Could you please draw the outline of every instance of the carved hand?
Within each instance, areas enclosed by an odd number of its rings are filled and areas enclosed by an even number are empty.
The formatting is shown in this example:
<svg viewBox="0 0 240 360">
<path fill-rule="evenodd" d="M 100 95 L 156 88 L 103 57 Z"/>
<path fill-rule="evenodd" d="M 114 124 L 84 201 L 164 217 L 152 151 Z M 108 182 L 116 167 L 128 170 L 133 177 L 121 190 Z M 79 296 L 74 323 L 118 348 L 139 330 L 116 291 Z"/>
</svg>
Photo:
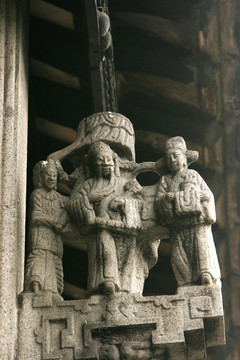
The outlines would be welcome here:
<svg viewBox="0 0 240 360">
<path fill-rule="evenodd" d="M 62 231 L 66 225 L 68 223 L 69 219 L 67 215 L 64 215 L 60 217 L 60 220 L 59 218 L 55 225 L 55 230 L 58 232 L 62 232 Z"/>
</svg>

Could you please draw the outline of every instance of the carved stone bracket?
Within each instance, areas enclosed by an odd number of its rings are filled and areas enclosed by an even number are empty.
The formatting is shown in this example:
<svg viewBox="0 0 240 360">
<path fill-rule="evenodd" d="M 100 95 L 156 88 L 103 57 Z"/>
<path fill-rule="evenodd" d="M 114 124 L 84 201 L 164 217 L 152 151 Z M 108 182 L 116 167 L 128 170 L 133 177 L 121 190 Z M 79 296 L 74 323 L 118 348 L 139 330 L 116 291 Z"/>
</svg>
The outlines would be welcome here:
<svg viewBox="0 0 240 360">
<path fill-rule="evenodd" d="M 93 296 L 89 299 L 73 301 L 54 301 L 50 308 L 47 301 L 45 306 L 36 306 L 36 295 L 30 294 L 23 294 L 23 301 L 20 313 L 20 325 L 24 338 L 28 338 L 28 344 L 32 342 L 32 346 L 22 347 L 22 352 L 19 359 L 32 359 L 41 360 L 64 359 L 69 360 L 106 359 L 105 352 L 113 354 L 109 359 L 134 359 L 136 355 L 141 359 L 147 360 L 152 358 L 165 359 L 168 352 L 171 360 L 200 359 L 205 357 L 207 347 L 225 343 L 223 311 L 220 286 L 200 286 L 180 287 L 176 295 L 144 297 L 140 295 L 121 294 L 115 295 L 110 299 L 100 295 Z M 35 322 L 29 322 L 30 326 L 24 326 L 24 322 L 34 318 Z M 37 348 L 36 344 L 41 344 Z"/>
</svg>

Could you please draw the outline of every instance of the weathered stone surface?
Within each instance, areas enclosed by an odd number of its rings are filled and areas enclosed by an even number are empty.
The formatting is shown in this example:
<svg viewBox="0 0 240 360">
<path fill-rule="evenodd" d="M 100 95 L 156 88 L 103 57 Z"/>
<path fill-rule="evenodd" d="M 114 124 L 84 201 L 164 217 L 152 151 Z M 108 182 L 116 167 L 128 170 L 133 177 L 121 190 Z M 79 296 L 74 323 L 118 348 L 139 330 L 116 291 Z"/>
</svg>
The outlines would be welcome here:
<svg viewBox="0 0 240 360">
<path fill-rule="evenodd" d="M 79 359 L 139 359 L 147 360 L 152 359 L 165 359 L 169 356 L 176 360 L 186 359 L 199 360 L 205 357 L 206 347 L 225 343 L 224 332 L 223 312 L 220 286 L 193 286 L 179 288 L 177 295 L 167 296 L 143 297 L 137 294 L 130 295 L 125 293 L 115 295 L 110 299 L 99 295 L 93 296 L 86 300 L 68 301 L 56 301 L 50 293 L 45 303 L 39 304 L 37 295 L 24 293 L 22 299 L 22 308 L 20 314 L 20 324 L 21 342 L 19 360 L 32 359 L 64 359 L 68 360 Z"/>
<path fill-rule="evenodd" d="M 28 113 L 27 66 L 27 1 L 26 1 L 4 0 L 0 2 L 0 46 L 1 50 L 0 59 L 0 194 L 0 313 L 0 358 L 4 360 L 15 359 L 17 332 L 17 294 L 21 292 L 23 288 L 24 254 L 25 244 L 25 213 L 27 144 L 27 117 Z"/>
<path fill-rule="evenodd" d="M 33 178 L 35 189 L 31 194 L 30 205 L 30 215 L 31 213 L 29 236 L 30 244 L 30 253 L 27 260 L 25 282 L 25 291 L 35 292 L 44 291 L 49 291 L 61 294 L 63 290 L 63 270 L 62 266 L 63 246 L 62 233 L 64 229 L 69 221 L 69 217 L 66 208 L 68 197 L 62 195 L 57 192 L 57 183 L 63 174 L 63 170 L 59 162 L 50 159 L 47 161 L 41 161 L 36 164 L 33 173 Z"/>
<path fill-rule="evenodd" d="M 160 224 L 169 226 L 169 231 L 171 247 L 171 260 L 174 273 L 179 286 L 185 286 L 191 284 L 210 284 L 220 281 L 220 271 L 211 229 L 211 225 L 216 219 L 214 197 L 207 185 L 198 173 L 194 170 L 188 169 L 188 164 L 196 160 L 197 156 L 197 152 L 187 150 L 185 142 L 182 137 L 176 137 L 169 139 L 166 143 L 166 159 L 168 170 L 168 174 L 163 176 L 160 181 L 156 197 L 156 207 Z"/>
<path fill-rule="evenodd" d="M 198 158 L 198 151 L 187 150 L 185 142 L 181 137 L 170 138 L 166 143 L 165 156 L 156 162 L 135 163 L 134 131 L 129 120 L 120 114 L 108 113 L 94 114 L 80 122 L 76 141 L 66 148 L 50 155 L 48 161 L 38 163 L 34 169 L 36 190 L 32 193 L 31 224 L 30 238 L 32 245 L 26 268 L 26 290 L 31 292 L 22 294 L 22 307 L 20 311 L 20 328 L 21 334 L 20 359 L 70 359 L 88 360 L 149 359 L 200 360 L 206 356 L 206 347 L 225 343 L 219 267 L 210 226 L 215 220 L 215 207 L 212 193 L 198 173 L 187 168 L 189 164 Z M 88 291 L 89 299 L 76 301 L 62 301 L 60 296 L 62 289 L 61 257 L 62 239 L 67 222 L 65 236 L 71 232 L 75 242 L 81 236 L 85 239 L 89 258 L 88 279 Z M 176 295 L 143 297 L 141 293 L 150 268 L 157 262 L 160 239 L 170 237 L 172 265 L 179 288 Z M 160 176 L 159 182 L 152 186 L 141 186 L 136 179 L 137 175 L 146 171 L 153 171 Z M 57 181 L 62 181 L 72 189 L 69 200 L 56 192 Z M 59 160 L 71 159 L 76 169 L 69 175 L 62 170 Z M 24 341 L 27 337 L 30 346 L 26 347 Z"/>
</svg>

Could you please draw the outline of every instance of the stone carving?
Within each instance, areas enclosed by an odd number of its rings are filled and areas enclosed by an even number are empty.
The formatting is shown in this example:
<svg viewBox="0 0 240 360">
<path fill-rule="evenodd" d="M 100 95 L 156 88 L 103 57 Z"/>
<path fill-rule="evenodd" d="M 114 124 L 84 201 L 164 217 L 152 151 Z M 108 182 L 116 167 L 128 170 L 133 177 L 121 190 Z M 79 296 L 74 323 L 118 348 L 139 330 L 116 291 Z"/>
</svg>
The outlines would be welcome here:
<svg viewBox="0 0 240 360">
<path fill-rule="evenodd" d="M 131 277 L 134 270 L 133 267 L 136 248 L 136 234 L 141 225 L 139 198 L 141 198 L 141 188 L 139 184 L 133 182 L 129 182 L 125 184 L 126 180 L 120 177 L 119 161 L 116 153 L 112 151 L 110 147 L 102 142 L 97 142 L 92 145 L 87 155 L 89 164 L 91 164 L 91 173 L 90 178 L 83 183 L 76 186 L 70 198 L 69 209 L 76 222 L 80 227 L 80 231 L 85 231 L 89 257 L 89 293 L 112 293 L 118 290 L 129 291 L 134 284 L 131 284 Z"/>
<path fill-rule="evenodd" d="M 164 360 L 168 359 L 175 360 L 193 360 L 206 358 L 206 347 L 224 343 L 224 327 L 223 310 L 221 298 L 221 288 L 215 285 L 181 287 L 176 295 L 160 296 L 147 296 L 118 293 L 111 298 L 100 295 L 95 295 L 86 300 L 60 301 L 51 306 L 33 307 L 34 294 L 24 293 L 22 297 L 22 307 L 19 320 L 20 332 L 26 341 L 22 342 L 19 360 L 44 359 L 91 360 L 133 360 L 137 359 L 148 360 Z M 116 303 L 114 307 L 119 309 L 130 306 L 132 315 L 128 316 L 111 316 L 103 319 L 102 315 L 112 302 Z M 82 307 L 89 307 L 89 312 L 81 312 Z"/>
<path fill-rule="evenodd" d="M 142 293 L 145 279 L 150 269 L 157 261 L 157 250 L 160 240 L 160 228 L 157 223 L 153 209 L 155 186 L 146 195 L 135 177 L 141 172 L 148 170 L 159 172 L 154 163 L 148 163 L 136 164 L 135 159 L 134 142 L 134 131 L 129 120 L 120 114 L 110 113 L 99 113 L 88 117 L 81 122 L 79 126 L 77 140 L 70 146 L 50 156 L 53 159 L 61 160 L 65 158 L 70 158 L 76 166 L 74 173 L 69 176 L 69 180 L 75 179 L 68 206 L 68 210 L 86 241 L 89 255 L 88 288 L 89 295 L 96 294 L 110 294 L 121 291 L 136 293 Z M 142 209 L 147 205 L 151 208 L 147 210 L 148 218 Z M 148 238 L 143 231 L 141 235 L 140 228 L 148 231 Z M 151 238 L 149 234 L 155 231 Z"/>
<path fill-rule="evenodd" d="M 29 233 L 30 247 L 30 253 L 27 260 L 25 282 L 25 291 L 39 292 L 39 290 L 52 292 L 56 294 L 61 294 L 63 290 L 63 272 L 62 265 L 63 245 L 61 237 L 61 233 L 69 220 L 69 217 L 65 208 L 68 198 L 60 194 L 56 191 L 58 179 L 62 176 L 63 170 L 59 162 L 51 159 L 47 161 L 41 161 L 35 165 L 33 173 L 33 178 L 35 190 L 32 192 L 30 202 L 30 229 Z"/>
<path fill-rule="evenodd" d="M 198 152 L 187 150 L 185 142 L 180 136 L 167 141 L 165 158 L 155 162 L 135 163 L 134 131 L 129 120 L 120 114 L 110 113 L 100 113 L 92 115 L 80 122 L 76 141 L 66 148 L 50 155 L 48 161 L 38 163 L 34 170 L 35 188 L 31 198 L 30 244 L 31 249 L 26 268 L 26 293 L 22 295 L 22 307 L 19 318 L 20 333 L 29 338 L 27 347 L 20 337 L 20 359 L 113 360 L 151 360 L 193 360 L 206 358 L 206 347 L 224 343 L 224 321 L 221 294 L 220 273 L 210 225 L 216 220 L 213 195 L 197 171 L 188 169 L 188 165 L 197 159 Z M 54 294 L 61 294 L 63 280 L 61 264 L 63 231 L 67 225 L 77 240 L 79 233 L 86 241 L 89 261 L 88 278 L 88 300 L 63 301 Z M 176 295 L 143 297 L 142 291 L 149 269 L 157 262 L 160 239 L 170 237 L 172 265 L 179 287 Z M 153 171 L 159 175 L 159 182 L 152 186 L 142 187 L 135 178 L 143 171 Z M 69 199 L 56 192 L 57 181 L 66 182 L 72 190 Z M 66 174 L 60 164 L 63 159 L 69 159 L 76 168 L 71 175 Z M 43 296 L 30 293 L 42 290 Z"/>
<path fill-rule="evenodd" d="M 183 286 L 191 284 L 212 284 L 217 282 L 220 278 L 220 272 L 211 229 L 211 225 L 215 220 L 215 211 L 214 198 L 212 193 L 204 181 L 196 171 L 188 168 L 188 164 L 197 159 L 197 153 L 192 151 L 187 150 L 184 139 L 180 137 L 175 137 L 168 140 L 166 144 L 166 160 L 169 173 L 161 178 L 157 192 L 156 199 L 156 208 L 159 220 L 163 225 L 167 225 L 169 228 L 171 247 L 171 260 L 173 269 L 179 286 Z"/>
</svg>

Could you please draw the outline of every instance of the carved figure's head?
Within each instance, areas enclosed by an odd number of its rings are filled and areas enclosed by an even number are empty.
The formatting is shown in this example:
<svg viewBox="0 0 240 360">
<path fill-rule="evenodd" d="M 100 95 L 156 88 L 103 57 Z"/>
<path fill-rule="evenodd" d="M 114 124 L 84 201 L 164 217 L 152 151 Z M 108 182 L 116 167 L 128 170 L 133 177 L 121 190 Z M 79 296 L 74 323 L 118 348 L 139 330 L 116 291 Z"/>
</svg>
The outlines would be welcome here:
<svg viewBox="0 0 240 360">
<path fill-rule="evenodd" d="M 185 142 L 183 138 L 181 137 L 176 137 L 169 139 L 166 143 L 166 151 L 167 163 L 170 171 L 176 172 L 184 170 L 187 166 L 187 162 L 186 153 L 187 150 Z"/>
<path fill-rule="evenodd" d="M 108 145 L 100 141 L 95 143 L 90 147 L 90 149 L 88 153 L 88 163 L 90 167 L 98 178 L 110 178 L 112 174 L 119 175 L 119 171 L 118 158 L 117 156 Z"/>
<path fill-rule="evenodd" d="M 170 139 L 166 142 L 166 152 L 167 164 L 171 172 L 180 172 L 187 168 L 188 164 L 197 160 L 198 158 L 198 152 L 196 151 L 187 150 L 186 144 L 183 138 L 179 136 L 177 136 Z"/>
<path fill-rule="evenodd" d="M 36 164 L 33 171 L 33 178 L 34 188 L 44 188 L 48 191 L 52 190 L 57 188 L 57 180 L 60 175 L 62 168 L 60 163 L 61 162 L 50 159 L 46 161 L 41 161 Z"/>
</svg>

